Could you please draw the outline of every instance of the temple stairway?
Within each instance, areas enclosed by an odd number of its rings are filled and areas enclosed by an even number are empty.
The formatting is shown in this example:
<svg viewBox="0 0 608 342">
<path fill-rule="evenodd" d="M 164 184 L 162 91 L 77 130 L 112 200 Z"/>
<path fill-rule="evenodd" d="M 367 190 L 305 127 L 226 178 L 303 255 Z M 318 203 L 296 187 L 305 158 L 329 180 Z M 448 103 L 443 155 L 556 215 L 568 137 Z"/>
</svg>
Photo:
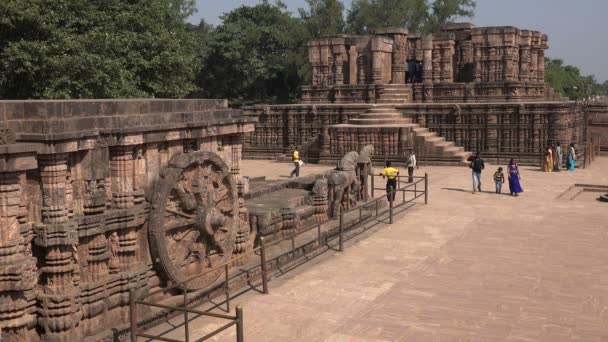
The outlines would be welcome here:
<svg viewBox="0 0 608 342">
<path fill-rule="evenodd" d="M 413 96 L 413 92 L 411 84 L 387 84 L 379 88 L 378 92 L 379 97 L 376 103 L 385 104 L 411 103 Z"/>
<path fill-rule="evenodd" d="M 452 141 L 448 141 L 443 137 L 416 123 L 413 123 L 410 118 L 405 118 L 395 107 L 395 103 L 391 104 L 378 104 L 369 109 L 354 119 L 350 119 L 346 124 L 332 126 L 332 131 L 337 133 L 341 130 L 352 132 L 354 130 L 358 131 L 359 135 L 365 135 L 365 132 L 394 130 L 396 129 L 407 132 L 405 135 L 408 140 L 407 145 L 414 148 L 420 161 L 424 159 L 439 163 L 454 164 L 462 165 L 472 153 L 465 151 L 463 147 L 457 146 Z M 398 151 L 397 155 L 404 156 L 407 151 Z M 407 144 L 403 141 L 399 141 L 400 147 Z M 405 136 L 401 132 L 400 136 Z"/>
</svg>

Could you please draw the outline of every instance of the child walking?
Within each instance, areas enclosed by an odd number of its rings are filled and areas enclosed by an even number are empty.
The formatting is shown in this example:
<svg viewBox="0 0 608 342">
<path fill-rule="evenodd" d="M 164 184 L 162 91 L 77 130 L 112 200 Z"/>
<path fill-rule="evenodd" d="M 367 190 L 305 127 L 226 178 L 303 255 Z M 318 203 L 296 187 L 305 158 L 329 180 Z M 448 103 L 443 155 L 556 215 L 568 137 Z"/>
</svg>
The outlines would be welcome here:
<svg viewBox="0 0 608 342">
<path fill-rule="evenodd" d="M 494 177 L 496 188 L 496 193 L 499 194 L 501 193 L 502 185 L 505 181 L 505 178 L 503 172 L 502 173 L 503 169 L 502 167 L 499 167 L 497 171 L 495 172 Z"/>
</svg>

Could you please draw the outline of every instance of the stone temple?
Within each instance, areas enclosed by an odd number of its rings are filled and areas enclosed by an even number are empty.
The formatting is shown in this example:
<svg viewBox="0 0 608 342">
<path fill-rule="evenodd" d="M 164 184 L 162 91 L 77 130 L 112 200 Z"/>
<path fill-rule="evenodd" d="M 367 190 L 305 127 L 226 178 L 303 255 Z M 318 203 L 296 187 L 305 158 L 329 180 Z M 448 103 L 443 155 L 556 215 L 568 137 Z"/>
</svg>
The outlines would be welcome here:
<svg viewBox="0 0 608 342">
<path fill-rule="evenodd" d="M 545 143 L 575 143 L 581 153 L 592 135 L 607 137 L 608 105 L 602 102 L 579 103 L 560 98 L 543 81 L 546 34 L 509 27 L 476 28 L 469 24 L 452 24 L 431 35 L 410 34 L 406 29 L 382 29 L 369 36 L 338 35 L 309 42 L 313 84 L 302 89 L 303 103 L 292 105 L 263 105 L 231 110 L 226 100 L 114 100 L 0 101 L 0 341 L 109 341 L 123 338 L 129 326 L 129 293 L 141 296 L 184 280 L 251 250 L 262 236 L 275 240 L 313 224 L 319 224 L 369 198 L 367 180 L 373 160 L 401 160 L 410 147 L 418 153 L 419 159 L 434 163 L 461 164 L 472 151 L 481 151 L 485 156 L 514 157 L 535 163 Z M 267 158 L 285 154 L 298 144 L 307 162 L 339 162 L 338 169 L 296 179 L 270 182 L 241 175 L 241 158 Z M 217 271 L 181 287 L 201 296 L 216 285 L 222 274 Z M 423 62 L 422 83 L 405 83 L 405 60 L 417 59 Z M 155 300 L 175 304 L 180 294 L 163 294 Z M 152 319 L 153 313 L 140 307 L 142 320 Z"/>
<path fill-rule="evenodd" d="M 409 149 L 413 149 L 421 160 L 437 163 L 459 163 L 473 152 L 480 152 L 487 157 L 517 158 L 522 162 L 537 163 L 539 154 L 547 143 L 575 144 L 582 154 L 589 137 L 587 128 L 590 111 L 596 123 L 603 122 L 608 114 L 606 103 L 599 103 L 589 106 L 562 98 L 544 83 L 545 51 L 548 47 L 548 36 L 540 32 L 508 27 L 479 27 L 466 23 L 446 24 L 440 32 L 429 34 L 410 33 L 404 28 L 379 29 L 367 36 L 339 35 L 323 37 L 309 43 L 309 60 L 312 66 L 312 85 L 302 88 L 302 104 L 256 106 L 245 108 L 244 115 L 258 119 L 255 131 L 247 134 L 244 143 L 244 156 L 254 158 L 281 155 L 295 146 L 301 146 L 301 151 L 310 162 L 336 160 L 347 151 L 358 150 L 364 145 L 373 144 L 376 150 L 376 159 L 401 161 Z M 420 83 L 406 83 L 405 64 L 411 58 L 422 62 L 422 78 Z M 600 136 L 600 127 L 593 133 Z"/>
</svg>

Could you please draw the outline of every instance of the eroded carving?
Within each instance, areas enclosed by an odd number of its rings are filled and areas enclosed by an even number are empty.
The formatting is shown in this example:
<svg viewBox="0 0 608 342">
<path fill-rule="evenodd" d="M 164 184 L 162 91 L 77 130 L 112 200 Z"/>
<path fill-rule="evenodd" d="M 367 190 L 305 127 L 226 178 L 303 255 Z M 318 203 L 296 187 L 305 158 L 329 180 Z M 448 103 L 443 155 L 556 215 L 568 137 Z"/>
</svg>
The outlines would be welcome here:
<svg viewBox="0 0 608 342">
<path fill-rule="evenodd" d="M 150 220 L 151 250 L 157 264 L 166 278 L 174 282 L 182 282 L 189 276 L 196 274 L 223 263 L 231 257 L 239 224 L 237 188 L 229 169 L 218 154 L 210 152 L 196 152 L 188 154 L 177 154 L 170 160 L 169 166 L 162 171 L 161 176 L 155 187 Z M 184 287 L 191 289 L 200 289 L 212 283 L 220 276 L 221 272 L 213 272 L 188 283 Z"/>
</svg>

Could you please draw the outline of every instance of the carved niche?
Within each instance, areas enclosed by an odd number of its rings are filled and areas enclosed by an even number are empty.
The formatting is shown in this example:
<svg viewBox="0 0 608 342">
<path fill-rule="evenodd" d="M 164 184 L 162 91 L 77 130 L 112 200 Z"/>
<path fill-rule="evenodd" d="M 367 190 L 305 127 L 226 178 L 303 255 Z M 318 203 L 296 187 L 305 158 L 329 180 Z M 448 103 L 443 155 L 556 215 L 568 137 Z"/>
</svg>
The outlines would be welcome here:
<svg viewBox="0 0 608 342">
<path fill-rule="evenodd" d="M 232 256 L 239 224 L 239 212 L 237 190 L 237 185 L 232 176 L 229 169 L 220 156 L 212 152 L 201 151 L 184 154 L 178 154 L 172 157 L 167 167 L 163 169 L 154 190 L 149 221 L 150 247 L 153 258 L 160 272 L 168 280 L 174 283 L 179 283 L 195 275 L 227 262 Z M 202 289 L 214 283 L 222 273 L 224 269 L 212 272 L 189 282 L 183 287 L 192 290 Z"/>
</svg>

